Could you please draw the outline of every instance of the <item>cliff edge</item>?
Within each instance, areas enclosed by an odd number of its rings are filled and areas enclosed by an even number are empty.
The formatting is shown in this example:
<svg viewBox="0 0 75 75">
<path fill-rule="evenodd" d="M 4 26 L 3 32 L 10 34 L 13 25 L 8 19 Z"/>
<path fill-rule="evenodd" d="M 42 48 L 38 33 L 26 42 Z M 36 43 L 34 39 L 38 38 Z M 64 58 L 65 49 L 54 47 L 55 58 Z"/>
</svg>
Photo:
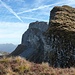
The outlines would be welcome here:
<svg viewBox="0 0 75 75">
<path fill-rule="evenodd" d="M 50 61 L 50 62 L 53 66 L 66 67 L 75 66 L 74 62 L 75 64 L 75 8 L 70 7 L 70 6 L 65 5 L 61 7 L 59 7 L 57 6 L 52 9 L 50 14 L 49 27 L 46 33 L 47 39 L 47 44 L 48 44 L 50 45 L 52 50 L 48 52 L 50 56 L 49 55 Z"/>
</svg>

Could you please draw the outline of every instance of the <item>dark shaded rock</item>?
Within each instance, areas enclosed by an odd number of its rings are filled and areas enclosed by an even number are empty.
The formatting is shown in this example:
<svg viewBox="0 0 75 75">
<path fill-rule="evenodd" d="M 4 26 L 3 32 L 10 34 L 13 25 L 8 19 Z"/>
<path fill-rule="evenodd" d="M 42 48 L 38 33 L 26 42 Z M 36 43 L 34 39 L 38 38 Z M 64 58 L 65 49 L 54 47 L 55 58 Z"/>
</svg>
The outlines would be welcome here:
<svg viewBox="0 0 75 75">
<path fill-rule="evenodd" d="M 11 53 L 9 56 L 16 56 L 21 54 L 27 47 L 25 45 L 21 44 L 19 45 L 18 45 L 16 49 L 12 52 Z"/>
</svg>

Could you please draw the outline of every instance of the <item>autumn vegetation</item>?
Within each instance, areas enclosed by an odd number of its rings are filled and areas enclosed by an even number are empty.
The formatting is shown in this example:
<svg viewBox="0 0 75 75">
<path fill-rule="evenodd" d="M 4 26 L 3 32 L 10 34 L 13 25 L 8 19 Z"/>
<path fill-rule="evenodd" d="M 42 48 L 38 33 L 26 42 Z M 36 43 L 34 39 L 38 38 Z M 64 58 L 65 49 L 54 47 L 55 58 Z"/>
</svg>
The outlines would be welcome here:
<svg viewBox="0 0 75 75">
<path fill-rule="evenodd" d="M 7 57 L 9 58 L 5 57 L 1 58 L 0 61 L 0 75 L 75 75 L 75 68 L 71 67 L 72 68 L 58 68 L 50 67 L 48 63 L 36 64 L 32 62 L 30 62 L 21 57 L 17 56 L 19 57 Z"/>
</svg>

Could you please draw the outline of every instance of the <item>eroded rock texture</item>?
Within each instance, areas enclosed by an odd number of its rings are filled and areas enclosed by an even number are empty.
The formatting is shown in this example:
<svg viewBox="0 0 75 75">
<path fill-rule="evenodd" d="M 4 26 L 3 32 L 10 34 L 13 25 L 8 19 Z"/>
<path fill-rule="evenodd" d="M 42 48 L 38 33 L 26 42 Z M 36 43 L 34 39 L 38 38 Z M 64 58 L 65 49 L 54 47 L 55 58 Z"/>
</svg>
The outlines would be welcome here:
<svg viewBox="0 0 75 75">
<path fill-rule="evenodd" d="M 50 18 L 49 27 L 48 31 L 46 32 L 47 38 L 47 44 L 49 44 L 51 48 L 52 49 L 48 52 L 50 56 L 49 57 L 51 62 L 50 62 L 53 66 L 60 67 L 66 67 L 75 66 L 75 9 L 71 7 L 64 5 L 66 6 L 59 7 L 55 7 L 51 10 L 51 14 Z"/>
</svg>

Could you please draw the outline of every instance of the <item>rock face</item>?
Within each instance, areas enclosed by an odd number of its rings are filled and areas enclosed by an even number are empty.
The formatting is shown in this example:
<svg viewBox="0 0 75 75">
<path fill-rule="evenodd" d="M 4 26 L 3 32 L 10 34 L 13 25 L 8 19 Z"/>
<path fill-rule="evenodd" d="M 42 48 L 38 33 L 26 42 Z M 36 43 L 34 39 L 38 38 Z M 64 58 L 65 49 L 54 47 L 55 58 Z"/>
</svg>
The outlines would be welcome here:
<svg viewBox="0 0 75 75">
<path fill-rule="evenodd" d="M 27 59 L 31 61 L 33 61 L 37 63 L 41 63 L 43 61 L 44 53 L 44 40 L 45 42 L 44 38 L 45 38 L 43 34 L 48 28 L 48 26 L 47 22 L 41 22 L 35 21 L 37 22 L 30 23 L 29 26 L 28 30 L 24 33 L 22 37 L 22 41 L 21 45 L 18 46 L 15 50 L 16 51 L 14 51 L 9 55 L 15 55 L 13 56 L 19 55 L 26 58 Z"/>
<path fill-rule="evenodd" d="M 20 51 L 22 51 L 18 54 L 16 54 L 26 58 L 27 59 L 31 61 L 33 61 L 37 63 L 46 62 L 51 63 L 49 64 L 55 67 L 68 67 L 75 66 L 74 62 L 75 64 L 75 8 L 73 8 L 65 5 L 61 7 L 59 7 L 57 6 L 52 9 L 50 15 L 49 25 L 45 22 L 37 22 L 39 21 L 31 23 L 30 22 L 29 29 L 23 34 L 22 39 L 21 47 L 23 44 L 24 48 L 23 47 L 21 48 L 16 48 L 18 49 L 17 52 Z M 14 55 L 14 53 L 12 54 L 11 52 L 11 55 Z"/>
<path fill-rule="evenodd" d="M 58 67 L 66 67 L 75 66 L 74 62 L 75 64 L 75 9 L 71 7 L 67 6 L 64 6 L 60 7 L 55 7 L 52 9 L 50 14 L 52 15 L 50 17 L 49 28 L 46 33 L 47 39 L 47 44 L 49 44 L 51 48 L 49 51 L 46 52 L 50 55 L 47 57 L 51 59 L 49 59 L 51 65 Z"/>
<path fill-rule="evenodd" d="M 27 49 L 22 53 L 20 55 L 27 58 L 28 60 L 36 62 L 40 62 L 39 63 L 43 61 L 42 57 L 43 59 L 44 49 L 44 42 L 43 44 L 44 38 L 43 33 L 48 29 L 48 25 L 47 22 L 41 22 L 35 21 L 37 22 L 30 23 L 29 28 L 23 35 L 22 38 L 22 43 L 20 43 L 27 46 Z"/>
</svg>

